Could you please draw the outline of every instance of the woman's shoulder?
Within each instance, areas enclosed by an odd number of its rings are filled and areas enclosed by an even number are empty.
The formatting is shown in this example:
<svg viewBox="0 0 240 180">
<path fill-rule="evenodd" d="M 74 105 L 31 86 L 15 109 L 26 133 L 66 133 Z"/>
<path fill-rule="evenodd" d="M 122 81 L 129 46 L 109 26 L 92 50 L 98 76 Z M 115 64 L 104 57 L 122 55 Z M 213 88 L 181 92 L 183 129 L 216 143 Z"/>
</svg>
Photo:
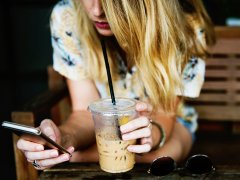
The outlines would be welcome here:
<svg viewBox="0 0 240 180">
<path fill-rule="evenodd" d="M 70 51 L 76 54 L 80 53 L 79 52 L 79 35 L 77 29 L 77 22 L 76 15 L 77 11 L 74 5 L 74 4 L 73 0 L 60 0 L 54 7 L 52 11 L 50 22 L 50 26 L 52 38 L 53 40 L 53 44 L 57 44 L 61 49 L 65 49 L 66 51 Z"/>
<path fill-rule="evenodd" d="M 182 78 L 183 76 L 183 96 L 188 97 L 195 98 L 199 96 L 202 86 L 204 82 L 205 72 L 205 61 L 202 59 L 194 56 L 190 58 L 185 67 L 183 71 Z"/>
<path fill-rule="evenodd" d="M 64 25 L 73 25 L 74 18 L 76 13 L 76 9 L 72 0 L 62 0 L 55 4 L 52 10 L 51 17 L 50 21 L 55 25 L 59 23 L 59 24 Z"/>
<path fill-rule="evenodd" d="M 53 63 L 54 69 L 63 75 L 71 79 L 81 79 L 86 77 L 85 62 L 82 56 L 82 49 L 80 44 L 79 35 L 77 28 L 77 22 L 76 17 L 77 11 L 73 0 L 60 0 L 54 7 L 52 11 L 50 22 L 51 36 L 53 51 Z"/>
<path fill-rule="evenodd" d="M 61 0 L 57 2 L 54 6 L 53 10 L 56 11 L 60 10 L 61 9 L 73 8 L 74 6 L 74 1 L 72 0 Z"/>
</svg>

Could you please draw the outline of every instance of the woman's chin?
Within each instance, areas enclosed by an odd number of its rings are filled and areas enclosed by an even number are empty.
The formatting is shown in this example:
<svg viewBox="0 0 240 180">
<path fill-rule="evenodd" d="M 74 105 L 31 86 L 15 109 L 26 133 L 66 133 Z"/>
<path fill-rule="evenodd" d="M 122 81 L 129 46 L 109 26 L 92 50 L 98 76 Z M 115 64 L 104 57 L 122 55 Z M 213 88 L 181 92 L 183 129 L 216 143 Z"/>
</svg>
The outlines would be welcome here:
<svg viewBox="0 0 240 180">
<path fill-rule="evenodd" d="M 101 29 L 97 28 L 98 33 L 103 36 L 113 36 L 113 32 L 109 29 Z"/>
</svg>

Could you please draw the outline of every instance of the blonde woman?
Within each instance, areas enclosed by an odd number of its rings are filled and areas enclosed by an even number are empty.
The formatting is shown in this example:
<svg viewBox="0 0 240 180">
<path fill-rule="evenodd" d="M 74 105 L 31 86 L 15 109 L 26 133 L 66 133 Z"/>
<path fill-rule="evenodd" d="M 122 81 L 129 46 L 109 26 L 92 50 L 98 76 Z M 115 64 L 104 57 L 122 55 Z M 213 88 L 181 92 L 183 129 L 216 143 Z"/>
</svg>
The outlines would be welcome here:
<svg viewBox="0 0 240 180">
<path fill-rule="evenodd" d="M 43 120 L 40 126 L 41 130 L 51 138 L 65 147 L 74 155 L 70 158 L 68 154 L 59 154 L 55 149 L 45 150 L 43 145 L 37 144 L 20 138 L 17 144 L 18 148 L 23 151 L 29 162 L 33 162 L 39 165 L 37 169 L 42 170 L 65 161 L 98 162 L 98 156 L 95 143 L 94 126 L 90 112 L 86 110 L 90 103 L 98 99 L 110 97 L 103 57 L 100 42 L 100 37 L 105 39 L 112 74 L 115 96 L 133 98 L 139 100 L 135 108 L 141 116 L 120 127 L 123 140 L 140 139 L 138 144 L 128 146 L 127 150 L 136 153 L 137 162 L 149 162 L 159 156 L 170 156 L 179 161 L 186 157 L 192 145 L 195 131 L 197 127 L 197 115 L 194 109 L 185 107 L 181 101 L 185 97 L 198 97 L 204 78 L 204 61 L 200 58 L 206 51 L 206 46 L 198 45 L 206 42 L 205 24 L 205 17 L 202 18 L 204 8 L 199 6 L 191 13 L 187 12 L 184 5 L 175 0 L 163 0 L 159 1 L 147 0 L 133 0 L 129 1 L 119 0 L 62 0 L 53 9 L 51 19 L 51 27 L 53 51 L 54 69 L 66 77 L 72 103 L 72 113 L 66 122 L 58 127 L 50 120 Z M 189 5 L 193 4 L 189 0 Z M 153 125 L 149 126 L 153 120 Z M 198 7 L 202 10 L 197 11 Z"/>
</svg>

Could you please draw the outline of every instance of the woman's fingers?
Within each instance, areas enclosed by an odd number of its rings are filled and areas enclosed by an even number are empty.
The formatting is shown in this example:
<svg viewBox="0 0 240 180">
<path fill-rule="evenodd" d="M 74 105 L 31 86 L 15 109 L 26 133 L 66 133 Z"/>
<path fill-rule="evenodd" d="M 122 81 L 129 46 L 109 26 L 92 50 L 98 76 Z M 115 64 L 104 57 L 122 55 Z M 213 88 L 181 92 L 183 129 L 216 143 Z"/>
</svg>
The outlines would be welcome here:
<svg viewBox="0 0 240 180">
<path fill-rule="evenodd" d="M 29 139 L 25 140 L 23 135 L 18 141 L 17 144 L 17 148 L 21 150 L 24 154 L 28 161 L 32 163 L 35 168 L 39 170 L 43 170 L 59 163 L 61 163 L 69 160 L 71 155 L 67 154 L 61 154 L 59 155 L 60 152 L 56 149 L 50 149 L 44 150 L 44 144 L 33 143 L 34 139 L 27 138 Z M 41 123 L 40 127 L 39 127 L 44 134 L 49 137 L 53 140 L 59 142 L 61 138 L 60 137 L 60 132 L 56 125 L 50 120 L 46 119 L 41 122 Z M 69 147 L 67 150 L 70 154 L 74 152 L 74 147 Z"/>
<path fill-rule="evenodd" d="M 38 152 L 33 152 L 25 151 L 24 153 L 28 161 L 32 163 L 34 162 L 37 163 L 38 166 L 36 167 L 38 170 L 42 170 L 50 167 L 57 164 L 70 160 L 70 155 L 66 153 L 67 154 L 61 154 L 60 156 L 58 150 L 54 149 L 51 150 L 47 150 Z M 74 151 L 74 146 L 73 148 L 72 146 L 67 149 L 68 152 L 73 153 Z"/>
<path fill-rule="evenodd" d="M 140 115 L 149 116 L 150 116 L 153 110 L 153 106 L 150 104 L 143 102 L 138 102 L 136 105 L 136 111 L 138 111 Z"/>
<path fill-rule="evenodd" d="M 54 141 L 59 141 L 59 138 L 60 134 L 58 129 L 54 123 L 49 119 L 46 119 L 42 121 L 40 127 L 41 131 L 47 136 Z"/>
<path fill-rule="evenodd" d="M 153 141 L 152 143 L 152 138 L 148 137 L 149 138 L 141 138 L 140 145 L 132 145 L 128 146 L 127 150 L 128 148 L 128 152 L 129 151 L 136 153 L 145 153 L 150 151 L 152 147 Z"/>
<path fill-rule="evenodd" d="M 146 127 L 151 123 L 149 119 L 147 117 L 143 116 L 140 117 L 129 122 L 128 123 L 121 126 L 120 127 L 121 132 L 124 133 L 130 132 L 140 128 Z"/>
<path fill-rule="evenodd" d="M 71 147 L 67 148 L 67 150 L 71 155 L 74 151 L 76 149 L 72 146 L 69 146 Z"/>
<path fill-rule="evenodd" d="M 148 127 L 144 128 L 143 128 L 127 133 L 122 135 L 122 139 L 125 140 L 132 140 L 141 138 L 150 137 L 151 135 L 151 129 Z"/>
<path fill-rule="evenodd" d="M 24 153 L 26 157 L 29 161 L 38 160 L 48 159 L 55 158 L 59 156 L 63 156 L 61 155 L 63 154 L 59 155 L 59 151 L 56 149 L 51 149 L 47 150 L 35 152 L 29 151 L 24 151 Z M 74 149 L 73 147 L 70 147 L 67 149 L 70 154 L 73 153 Z"/>
<path fill-rule="evenodd" d="M 21 138 L 20 138 L 17 143 L 17 148 L 23 151 L 34 151 L 32 152 L 38 151 L 42 151 L 44 150 L 44 146 L 40 144 L 25 140 Z"/>
<path fill-rule="evenodd" d="M 136 153 L 145 153 L 150 151 L 152 146 L 150 145 L 152 144 L 147 143 L 146 144 L 140 145 L 129 145 L 127 148 L 128 151 Z"/>
<path fill-rule="evenodd" d="M 138 102 L 136 106 L 136 111 L 138 111 L 141 116 L 121 126 L 120 129 L 122 133 L 122 139 L 125 140 L 133 140 L 140 139 L 140 144 L 136 145 L 129 145 L 127 149 L 132 152 L 137 153 L 145 153 L 150 151 L 152 147 L 153 142 L 152 141 L 152 136 L 151 132 L 152 128 L 151 121 L 149 118 L 152 112 L 153 108 L 153 106 L 147 103 L 142 102 Z"/>
<path fill-rule="evenodd" d="M 146 138 L 142 138 L 140 142 L 141 146 L 143 144 L 147 144 L 147 143 L 151 145 L 152 147 L 153 140 L 152 142 L 152 138 L 148 137 Z"/>
<path fill-rule="evenodd" d="M 35 165 L 34 167 L 39 170 L 43 170 L 55 165 L 69 160 L 70 158 L 69 154 L 61 154 L 60 156 L 53 158 L 41 160 L 30 160 L 28 159 L 29 162 L 37 164 L 37 168 Z"/>
<path fill-rule="evenodd" d="M 145 153 L 150 151 L 152 147 L 153 142 L 152 141 L 151 131 L 152 127 L 150 122 L 149 125 L 147 127 L 135 130 L 128 133 L 123 134 L 122 137 L 123 140 L 129 140 L 140 139 L 140 145 L 129 145 L 127 149 L 132 152 L 137 153 Z"/>
<path fill-rule="evenodd" d="M 37 160 L 31 161 L 33 160 L 29 160 L 27 159 L 29 163 L 33 163 L 31 164 L 33 165 L 35 169 L 39 170 L 43 170 L 51 167 L 52 166 L 46 166 L 42 167 L 39 165 Z"/>
<path fill-rule="evenodd" d="M 59 156 L 54 158 L 41 160 L 37 160 L 37 161 L 39 165 L 39 166 L 44 167 L 52 166 L 56 164 L 58 164 L 69 160 L 70 158 L 69 154 L 62 154 Z"/>
<path fill-rule="evenodd" d="M 143 102 L 138 102 L 136 105 L 136 110 L 139 111 L 147 111 L 151 112 L 153 110 L 153 106 L 151 104 Z"/>
<path fill-rule="evenodd" d="M 25 151 L 24 153 L 27 159 L 31 161 L 36 160 L 45 159 L 57 157 L 59 154 L 58 150 L 52 149 L 51 150 L 37 151 L 39 152 Z"/>
</svg>

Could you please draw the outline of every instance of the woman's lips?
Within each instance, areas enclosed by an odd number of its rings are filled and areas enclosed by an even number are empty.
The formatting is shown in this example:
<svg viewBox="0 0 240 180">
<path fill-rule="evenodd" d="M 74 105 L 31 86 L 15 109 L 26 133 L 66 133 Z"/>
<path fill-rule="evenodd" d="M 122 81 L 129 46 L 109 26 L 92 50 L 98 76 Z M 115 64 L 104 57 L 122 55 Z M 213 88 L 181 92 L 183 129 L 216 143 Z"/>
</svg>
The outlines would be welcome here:
<svg viewBox="0 0 240 180">
<path fill-rule="evenodd" d="M 108 23 L 106 22 L 95 22 L 95 26 L 100 29 L 110 29 L 110 27 Z"/>
</svg>

